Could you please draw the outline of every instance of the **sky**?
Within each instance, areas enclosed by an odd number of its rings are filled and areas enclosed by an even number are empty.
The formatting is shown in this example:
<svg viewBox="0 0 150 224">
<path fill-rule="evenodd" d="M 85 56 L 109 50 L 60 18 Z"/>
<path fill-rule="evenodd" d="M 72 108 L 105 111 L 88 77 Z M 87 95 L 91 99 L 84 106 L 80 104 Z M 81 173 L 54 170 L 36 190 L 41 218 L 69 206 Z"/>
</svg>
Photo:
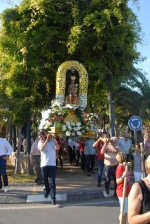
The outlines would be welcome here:
<svg viewBox="0 0 150 224">
<path fill-rule="evenodd" d="M 133 4 L 131 0 L 129 2 L 129 6 L 135 14 L 136 14 L 142 28 L 143 36 L 143 41 L 142 45 L 137 45 L 137 49 L 141 54 L 143 56 L 147 58 L 144 62 L 139 62 L 138 65 L 135 66 L 140 69 L 141 69 L 147 73 L 147 78 L 150 82 L 150 24 L 150 0 L 138 0 L 139 4 L 139 10 L 136 5 Z M 16 5 L 22 0 L 0 0 L 0 14 L 4 9 L 9 8 L 13 7 L 12 6 L 11 4 L 6 4 L 11 2 Z M 46 117 L 42 119 L 44 119 L 46 118 L 47 114 L 43 116 Z"/>
</svg>

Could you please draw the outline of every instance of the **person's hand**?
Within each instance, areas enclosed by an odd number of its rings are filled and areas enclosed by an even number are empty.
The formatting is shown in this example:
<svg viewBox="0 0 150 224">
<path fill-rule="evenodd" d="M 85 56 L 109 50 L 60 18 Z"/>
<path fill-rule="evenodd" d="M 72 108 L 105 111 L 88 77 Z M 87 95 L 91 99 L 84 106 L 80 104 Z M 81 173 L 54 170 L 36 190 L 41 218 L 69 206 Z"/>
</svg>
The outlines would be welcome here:
<svg viewBox="0 0 150 224">
<path fill-rule="evenodd" d="M 48 134 L 47 137 L 47 139 L 48 141 L 52 139 L 52 134 Z"/>
<path fill-rule="evenodd" d="M 7 161 L 9 157 L 10 156 L 5 156 L 1 158 L 5 160 Z"/>
</svg>

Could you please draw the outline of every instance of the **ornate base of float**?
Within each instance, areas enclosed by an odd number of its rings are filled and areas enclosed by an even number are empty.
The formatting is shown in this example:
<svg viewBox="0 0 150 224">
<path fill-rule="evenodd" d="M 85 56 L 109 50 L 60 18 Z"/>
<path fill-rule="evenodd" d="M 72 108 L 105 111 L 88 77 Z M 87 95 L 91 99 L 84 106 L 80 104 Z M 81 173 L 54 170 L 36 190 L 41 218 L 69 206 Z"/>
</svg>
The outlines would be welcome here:
<svg viewBox="0 0 150 224">
<path fill-rule="evenodd" d="M 83 132 L 82 137 L 85 138 L 96 138 L 96 134 L 95 130 L 90 130 L 89 128 L 88 133 L 86 133 L 84 134 Z"/>
<path fill-rule="evenodd" d="M 58 128 L 54 127 L 51 127 L 51 131 L 48 132 L 48 133 L 53 135 L 56 136 L 60 136 L 64 135 L 64 133 L 59 131 Z"/>
</svg>

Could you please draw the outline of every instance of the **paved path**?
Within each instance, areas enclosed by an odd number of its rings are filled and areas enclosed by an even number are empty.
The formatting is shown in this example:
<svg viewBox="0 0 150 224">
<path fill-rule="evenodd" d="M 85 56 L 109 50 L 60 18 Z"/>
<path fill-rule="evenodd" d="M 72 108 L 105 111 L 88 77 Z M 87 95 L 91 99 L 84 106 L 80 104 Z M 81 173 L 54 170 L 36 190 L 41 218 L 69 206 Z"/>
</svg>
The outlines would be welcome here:
<svg viewBox="0 0 150 224">
<path fill-rule="evenodd" d="M 104 188 L 104 180 L 102 183 L 102 187 L 97 187 L 97 167 L 95 167 L 95 173 L 93 173 L 89 176 L 86 175 L 86 172 L 82 172 L 79 166 L 74 165 L 76 164 L 70 165 L 67 160 L 64 163 L 64 168 L 62 171 L 58 165 L 58 167 L 57 171 L 56 186 L 56 194 L 57 192 L 56 199 L 58 201 L 72 201 L 89 199 L 100 198 L 104 198 L 105 195 L 103 194 Z M 51 201 L 49 196 L 46 200 L 44 197 L 43 185 L 37 185 L 34 183 L 25 183 L 19 184 L 15 183 L 17 184 L 10 184 L 9 187 L 9 191 L 4 193 L 4 189 L 0 190 L 0 204 L 8 203 L 17 203 L 38 202 L 47 202 Z M 110 192 L 110 196 L 114 193 L 112 192 L 114 191 Z"/>
</svg>

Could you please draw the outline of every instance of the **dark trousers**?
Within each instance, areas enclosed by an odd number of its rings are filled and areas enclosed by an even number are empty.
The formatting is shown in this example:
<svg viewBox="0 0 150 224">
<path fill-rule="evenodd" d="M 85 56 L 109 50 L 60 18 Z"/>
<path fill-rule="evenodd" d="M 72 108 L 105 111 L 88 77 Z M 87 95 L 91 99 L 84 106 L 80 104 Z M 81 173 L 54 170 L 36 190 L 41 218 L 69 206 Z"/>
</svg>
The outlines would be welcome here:
<svg viewBox="0 0 150 224">
<path fill-rule="evenodd" d="M 95 162 L 95 155 L 91 154 L 93 155 L 90 154 L 89 155 L 85 155 L 86 165 L 87 173 L 90 173 L 90 171 L 93 171 Z"/>
<path fill-rule="evenodd" d="M 77 149 L 75 152 L 75 153 L 76 166 L 80 165 L 79 164 L 80 153 Z"/>
<path fill-rule="evenodd" d="M 61 167 L 63 167 L 63 156 L 64 152 L 63 154 L 63 149 L 59 149 L 58 156 Z"/>
<path fill-rule="evenodd" d="M 95 163 L 95 155 L 91 154 L 93 155 L 90 155 L 90 171 L 93 171 Z"/>
<path fill-rule="evenodd" d="M 110 184 L 111 180 L 111 177 L 113 179 L 114 183 L 114 195 L 116 192 L 116 186 L 117 188 L 116 179 L 116 173 L 117 165 L 113 166 L 106 166 L 106 164 L 104 169 L 105 173 L 105 189 L 109 189 Z"/>
<path fill-rule="evenodd" d="M 71 165 L 74 160 L 75 158 L 75 147 L 72 147 L 68 146 L 69 154 L 69 161 Z"/>
<path fill-rule="evenodd" d="M 0 157 L 0 190 L 2 187 L 2 182 L 1 175 L 3 178 L 3 182 L 5 187 L 8 186 L 8 179 L 6 171 L 6 160 L 2 159 L 2 157 Z"/>
<path fill-rule="evenodd" d="M 33 167 L 35 176 L 37 181 L 43 182 L 41 181 L 43 180 L 42 175 L 40 165 L 41 156 L 39 155 L 34 155 L 32 156 L 33 162 Z"/>
<path fill-rule="evenodd" d="M 55 182 L 56 174 L 56 166 L 43 166 L 45 167 L 41 167 L 42 173 L 43 178 L 46 191 L 47 192 L 51 192 L 51 198 L 54 199 L 55 199 L 56 195 L 56 186 Z M 49 182 L 48 180 L 49 178 Z"/>
<path fill-rule="evenodd" d="M 84 170 L 85 170 L 85 157 L 84 152 L 80 152 L 81 164 L 81 169 Z"/>
</svg>

